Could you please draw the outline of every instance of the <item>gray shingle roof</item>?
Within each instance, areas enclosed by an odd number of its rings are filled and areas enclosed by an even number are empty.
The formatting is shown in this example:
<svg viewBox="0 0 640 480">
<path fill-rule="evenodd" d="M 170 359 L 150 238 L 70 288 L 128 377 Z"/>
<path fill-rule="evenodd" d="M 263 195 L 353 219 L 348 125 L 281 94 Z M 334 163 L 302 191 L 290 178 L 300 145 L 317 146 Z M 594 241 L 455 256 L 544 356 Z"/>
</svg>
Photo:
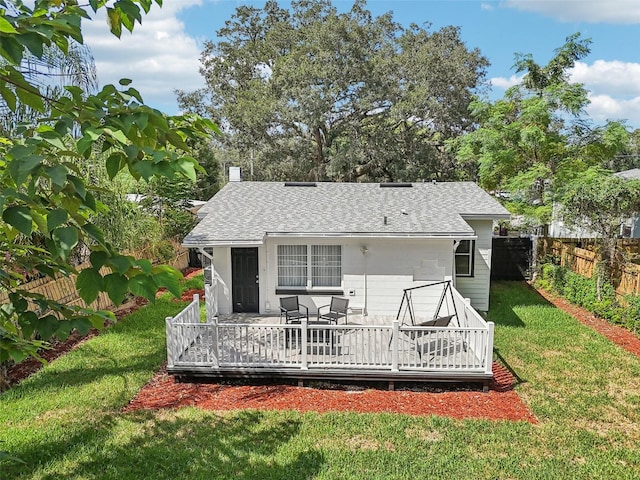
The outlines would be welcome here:
<svg viewBox="0 0 640 480">
<path fill-rule="evenodd" d="M 632 169 L 615 173 L 613 175 L 623 178 L 630 179 L 640 179 L 640 169 L 636 168 Z"/>
<path fill-rule="evenodd" d="M 473 182 L 415 183 L 410 187 L 381 188 L 379 183 L 317 183 L 315 187 L 305 186 L 287 186 L 282 182 L 230 182 L 199 210 L 207 216 L 185 237 L 184 244 L 190 246 L 203 246 L 219 244 L 261 242 L 265 235 L 368 235 L 385 236 L 406 235 L 419 236 L 474 235 L 473 231 L 463 218 L 509 218 L 509 212 L 492 197 Z"/>
</svg>

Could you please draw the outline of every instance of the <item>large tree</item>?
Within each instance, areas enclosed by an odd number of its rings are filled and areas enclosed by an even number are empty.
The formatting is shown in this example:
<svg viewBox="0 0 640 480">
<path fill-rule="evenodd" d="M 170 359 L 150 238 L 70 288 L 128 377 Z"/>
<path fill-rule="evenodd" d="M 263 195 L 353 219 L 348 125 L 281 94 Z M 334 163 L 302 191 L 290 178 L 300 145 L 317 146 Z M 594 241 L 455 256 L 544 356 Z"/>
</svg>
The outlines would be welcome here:
<svg viewBox="0 0 640 480">
<path fill-rule="evenodd" d="M 629 135 L 623 123 L 611 122 L 601 126 L 595 126 L 585 118 L 584 109 L 588 104 L 588 93 L 582 84 L 571 83 L 570 70 L 576 62 L 589 53 L 590 40 L 581 38 L 579 34 L 574 34 L 558 49 L 547 65 L 541 66 L 534 61 L 531 55 L 516 55 L 516 72 L 525 72 L 521 82 L 508 90 L 503 98 L 494 102 L 480 99 L 473 103 L 473 115 L 479 127 L 453 143 L 461 161 L 478 166 L 480 183 L 484 188 L 507 194 L 512 212 L 526 215 L 533 225 L 544 226 L 550 221 L 554 201 L 561 199 L 567 185 L 589 167 L 608 164 L 625 146 Z"/>
<path fill-rule="evenodd" d="M 180 92 L 179 98 L 183 107 L 213 117 L 228 131 L 225 141 L 246 159 L 254 159 L 256 179 L 385 180 L 389 181 L 439 178 L 450 179 L 461 173 L 455 169 L 454 160 L 444 147 L 445 141 L 471 129 L 468 106 L 483 82 L 487 61 L 477 49 L 467 49 L 456 27 L 446 27 L 436 31 L 414 25 L 405 30 L 394 22 L 391 13 L 373 18 L 362 0 L 356 1 L 348 12 L 340 13 L 326 0 L 299 0 L 292 2 L 291 10 L 283 9 L 274 1 L 268 1 L 262 9 L 242 5 L 218 33 L 219 41 L 207 42 L 201 58 L 201 71 L 209 87 L 198 92 Z"/>
<path fill-rule="evenodd" d="M 77 274 L 69 256 L 80 241 L 90 249 L 90 266 L 77 275 L 76 285 L 82 298 L 89 304 L 104 290 L 117 305 L 129 291 L 153 300 L 157 287 L 165 286 L 175 293 L 179 292 L 179 272 L 165 266 L 153 266 L 148 260 L 138 260 L 120 253 L 108 242 L 93 220 L 105 207 L 97 198 L 97 190 L 86 180 L 81 165 L 88 161 L 100 161 L 111 179 L 124 170 L 137 179 L 149 179 L 157 175 L 170 177 L 185 176 L 194 179 L 198 162 L 188 155 L 189 142 L 210 134 L 216 125 L 193 116 L 167 116 L 145 105 L 128 80 L 121 80 L 119 86 L 108 85 L 94 94 L 72 85 L 65 87 L 65 95 L 57 95 L 45 89 L 22 71 L 21 66 L 26 55 L 41 59 L 51 47 L 67 54 L 73 42 L 83 45 L 81 21 L 89 17 L 89 10 L 107 9 L 111 32 L 119 37 L 123 27 L 132 30 L 154 3 L 160 5 L 162 0 L 121 0 L 108 4 L 103 0 L 89 0 L 85 6 L 74 0 L 37 0 L 26 5 L 17 0 L 8 5 L 5 0 L 0 0 L 0 96 L 7 109 L 14 113 L 21 103 L 40 115 L 0 140 L 0 289 L 9 293 L 9 301 L 0 306 L 0 365 L 10 357 L 16 361 L 33 354 L 52 336 L 64 337 L 74 328 L 85 332 L 91 325 L 100 326 L 112 314 L 60 303 L 22 288 L 23 282 L 32 275 L 50 276 Z"/>
</svg>

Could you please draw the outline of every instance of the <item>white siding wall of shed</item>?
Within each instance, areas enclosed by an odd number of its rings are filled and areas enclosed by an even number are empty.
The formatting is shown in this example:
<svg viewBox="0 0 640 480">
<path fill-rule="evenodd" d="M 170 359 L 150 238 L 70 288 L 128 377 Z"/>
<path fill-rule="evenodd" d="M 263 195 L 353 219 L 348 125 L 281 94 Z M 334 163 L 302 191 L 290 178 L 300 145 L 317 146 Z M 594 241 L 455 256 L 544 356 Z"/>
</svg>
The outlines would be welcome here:
<svg viewBox="0 0 640 480">
<path fill-rule="evenodd" d="M 475 248 L 474 265 L 474 273 L 473 277 L 456 277 L 456 288 L 465 298 L 469 298 L 473 307 L 478 310 L 483 311 L 488 311 L 489 307 L 490 272 L 493 228 L 493 222 L 490 220 L 468 220 L 469 225 L 475 230 L 477 237 Z"/>
</svg>

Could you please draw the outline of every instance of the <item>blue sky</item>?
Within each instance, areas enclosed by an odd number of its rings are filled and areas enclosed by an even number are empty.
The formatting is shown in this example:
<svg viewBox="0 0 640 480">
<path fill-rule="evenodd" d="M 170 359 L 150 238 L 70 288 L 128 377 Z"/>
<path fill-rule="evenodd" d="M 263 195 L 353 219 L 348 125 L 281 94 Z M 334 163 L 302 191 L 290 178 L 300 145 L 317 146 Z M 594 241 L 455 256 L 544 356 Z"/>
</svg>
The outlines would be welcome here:
<svg viewBox="0 0 640 480">
<path fill-rule="evenodd" d="M 392 10 L 396 22 L 404 25 L 430 23 L 432 31 L 448 25 L 460 26 L 462 38 L 469 48 L 478 48 L 490 61 L 487 78 L 491 83 L 491 98 L 500 98 L 507 87 L 517 81 L 513 67 L 515 52 L 531 53 L 538 63 L 544 64 L 572 33 L 579 32 L 592 39 L 591 54 L 576 66 L 572 74 L 573 79 L 582 83 L 591 91 L 591 104 L 586 111 L 597 124 L 609 119 L 625 119 L 630 127 L 640 129 L 640 0 L 400 0 L 393 1 L 369 0 L 368 7 L 375 16 Z M 131 78 L 147 103 L 168 113 L 178 113 L 174 89 L 191 90 L 205 85 L 198 71 L 203 41 L 216 38 L 216 32 L 242 3 L 262 7 L 264 2 L 229 0 L 165 0 L 161 10 L 156 5 L 131 36 L 125 32 L 121 40 L 110 36 L 103 17 L 99 17 L 85 26 L 85 40 L 93 51 L 101 84 L 114 83 L 120 78 Z M 333 1 L 340 11 L 349 10 L 352 1 Z"/>
</svg>

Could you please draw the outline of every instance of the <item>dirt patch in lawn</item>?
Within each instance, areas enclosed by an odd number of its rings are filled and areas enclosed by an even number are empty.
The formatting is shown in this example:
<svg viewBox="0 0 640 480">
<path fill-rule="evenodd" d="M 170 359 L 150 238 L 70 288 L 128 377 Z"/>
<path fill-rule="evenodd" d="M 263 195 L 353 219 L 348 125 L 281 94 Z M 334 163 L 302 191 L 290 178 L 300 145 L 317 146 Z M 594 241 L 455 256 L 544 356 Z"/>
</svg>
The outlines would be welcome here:
<svg viewBox="0 0 640 480">
<path fill-rule="evenodd" d="M 395 391 L 327 383 L 323 388 L 300 387 L 280 384 L 254 385 L 233 384 L 228 382 L 215 384 L 181 383 L 163 369 L 157 373 L 124 410 L 152 409 L 177 408 L 189 406 L 215 411 L 244 409 L 313 411 L 322 413 L 340 411 L 402 413 L 412 415 L 436 415 L 460 419 L 477 418 L 496 420 L 519 420 L 537 423 L 536 418 L 513 390 L 514 378 L 503 366 L 496 362 L 493 366 L 495 374 L 488 393 L 483 393 L 477 386 L 453 385 L 438 388 L 431 385 L 416 385 Z"/>
<path fill-rule="evenodd" d="M 627 329 L 610 323 L 605 320 L 598 317 L 584 308 L 575 305 L 562 298 L 542 289 L 536 289 L 541 296 L 558 308 L 568 313 L 582 323 L 598 332 L 622 348 L 640 357 L 640 338 L 635 334 Z"/>
</svg>

